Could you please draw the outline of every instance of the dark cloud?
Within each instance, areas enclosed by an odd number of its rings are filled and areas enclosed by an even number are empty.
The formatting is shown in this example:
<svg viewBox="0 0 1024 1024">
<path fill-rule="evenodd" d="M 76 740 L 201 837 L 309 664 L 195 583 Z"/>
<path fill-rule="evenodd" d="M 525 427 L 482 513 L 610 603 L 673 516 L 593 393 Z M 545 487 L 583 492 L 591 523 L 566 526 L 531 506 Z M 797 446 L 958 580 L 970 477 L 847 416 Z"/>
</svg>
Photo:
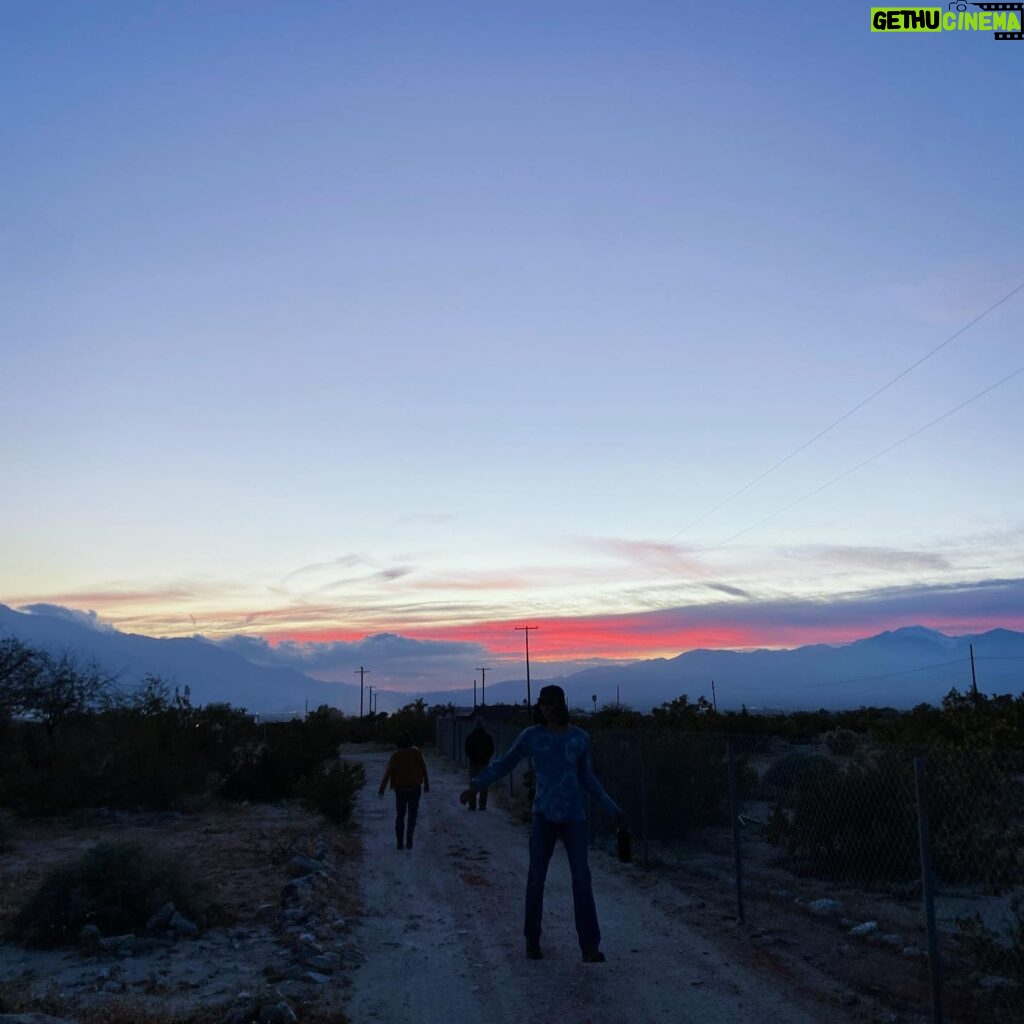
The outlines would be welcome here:
<svg viewBox="0 0 1024 1024">
<path fill-rule="evenodd" d="M 701 584 L 710 589 L 724 593 L 731 596 L 747 599 L 751 599 L 751 595 L 749 592 L 737 587 L 720 583 L 709 583 Z"/>
<path fill-rule="evenodd" d="M 871 630 L 886 622 L 927 621 L 968 622 L 973 619 L 1018 622 L 1024 617 L 1024 579 L 997 579 L 962 583 L 898 586 L 819 598 L 787 598 L 748 601 L 743 603 L 719 602 L 662 610 L 651 615 L 676 616 L 690 626 L 703 624 L 770 627 L 831 626 L 846 629 L 861 627 Z"/>
</svg>

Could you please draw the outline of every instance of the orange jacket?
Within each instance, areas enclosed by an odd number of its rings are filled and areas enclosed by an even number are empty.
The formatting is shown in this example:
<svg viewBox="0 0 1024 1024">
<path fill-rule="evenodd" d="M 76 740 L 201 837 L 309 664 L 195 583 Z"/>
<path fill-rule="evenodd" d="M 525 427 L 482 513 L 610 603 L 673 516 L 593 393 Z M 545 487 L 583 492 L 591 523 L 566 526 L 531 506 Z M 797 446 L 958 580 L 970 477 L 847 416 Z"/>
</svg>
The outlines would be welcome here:
<svg viewBox="0 0 1024 1024">
<path fill-rule="evenodd" d="M 429 783 L 427 767 L 421 751 L 416 747 L 400 748 L 392 754 L 379 787 L 379 793 L 383 794 L 389 781 L 392 789 L 422 784 L 425 792 L 429 792 Z"/>
</svg>

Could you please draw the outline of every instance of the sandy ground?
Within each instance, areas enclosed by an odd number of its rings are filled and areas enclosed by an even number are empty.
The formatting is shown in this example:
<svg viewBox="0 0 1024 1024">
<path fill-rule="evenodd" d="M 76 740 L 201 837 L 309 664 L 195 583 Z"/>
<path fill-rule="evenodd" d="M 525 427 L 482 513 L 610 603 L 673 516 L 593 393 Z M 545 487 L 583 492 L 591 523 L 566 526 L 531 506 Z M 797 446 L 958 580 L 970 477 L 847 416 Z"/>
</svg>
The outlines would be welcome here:
<svg viewBox="0 0 1024 1024">
<path fill-rule="evenodd" d="M 757 971 L 680 920 L 681 903 L 693 898 L 638 877 L 639 867 L 621 864 L 601 851 L 592 853 L 591 865 L 607 963 L 582 964 L 573 925 L 569 871 L 562 846 L 558 846 L 549 871 L 546 894 L 542 961 L 526 961 L 522 933 L 523 897 L 528 864 L 527 829 L 499 805 L 509 803 L 495 794 L 487 812 L 471 812 L 457 803 L 465 778 L 447 763 L 428 754 L 433 790 L 422 798 L 414 851 L 398 851 L 394 845 L 392 793 L 378 799 L 376 790 L 389 753 L 361 750 L 343 755 L 365 764 L 368 782 L 354 816 L 363 826 L 362 920 L 353 934 L 366 958 L 354 978 L 348 1010 L 352 1023 L 478 1021 L 490 1024 L 642 1024 L 665 1021 L 710 1024 L 797 1024 L 842 1019 L 840 1008 L 807 1002 Z"/>
</svg>

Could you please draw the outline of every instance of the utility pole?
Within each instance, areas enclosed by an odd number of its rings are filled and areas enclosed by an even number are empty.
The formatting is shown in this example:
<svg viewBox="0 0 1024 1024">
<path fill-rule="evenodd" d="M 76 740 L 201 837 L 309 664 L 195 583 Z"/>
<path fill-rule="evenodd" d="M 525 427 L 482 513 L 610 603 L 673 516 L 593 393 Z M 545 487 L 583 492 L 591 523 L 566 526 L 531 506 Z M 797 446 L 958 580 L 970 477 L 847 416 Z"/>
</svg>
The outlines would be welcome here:
<svg viewBox="0 0 1024 1024">
<path fill-rule="evenodd" d="M 528 640 L 529 636 L 529 631 L 538 629 L 538 626 L 523 625 L 525 626 L 515 626 L 514 629 L 518 631 L 524 631 L 526 643 L 526 672 L 527 694 L 527 701 L 528 715 L 532 713 L 532 699 L 530 679 L 529 646 Z"/>
<path fill-rule="evenodd" d="M 373 686 L 369 684 L 368 689 L 368 703 L 369 713 L 372 717 L 373 713 Z"/>
<path fill-rule="evenodd" d="M 486 707 L 485 688 L 485 680 L 486 672 L 490 669 L 487 667 L 478 667 L 475 669 L 481 673 L 481 707 Z"/>
<path fill-rule="evenodd" d="M 972 678 L 972 698 L 975 703 L 977 703 L 978 695 L 975 672 L 973 649 L 973 644 L 969 644 L 970 659 Z"/>
<path fill-rule="evenodd" d="M 593 710 L 593 714 L 596 715 L 597 711 L 597 695 L 592 693 Z"/>
<path fill-rule="evenodd" d="M 474 677 L 473 686 L 473 708 L 475 712 L 477 705 L 477 681 Z"/>
<path fill-rule="evenodd" d="M 714 680 L 712 680 L 711 685 L 713 697 L 713 705 L 715 713 L 717 714 L 717 700 Z"/>
<path fill-rule="evenodd" d="M 354 674 L 359 674 L 360 678 L 360 714 L 359 712 L 360 721 L 363 717 L 363 713 L 364 699 L 363 695 L 364 687 L 364 675 L 369 674 L 369 670 L 365 670 L 361 665 L 358 670 L 354 670 Z"/>
<path fill-rule="evenodd" d="M 620 693 L 620 688 L 617 683 L 616 690 L 616 707 L 617 711 L 621 710 Z"/>
</svg>

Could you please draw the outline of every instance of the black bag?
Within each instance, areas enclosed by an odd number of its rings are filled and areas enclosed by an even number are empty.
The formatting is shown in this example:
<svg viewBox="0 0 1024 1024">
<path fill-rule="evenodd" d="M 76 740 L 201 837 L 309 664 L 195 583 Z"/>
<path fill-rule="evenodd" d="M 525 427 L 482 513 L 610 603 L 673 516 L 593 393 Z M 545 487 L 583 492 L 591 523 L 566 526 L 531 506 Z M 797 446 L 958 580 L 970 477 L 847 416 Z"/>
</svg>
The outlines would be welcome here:
<svg viewBox="0 0 1024 1024">
<path fill-rule="evenodd" d="M 624 824 L 618 827 L 616 834 L 617 842 L 618 858 L 621 863 L 630 863 L 632 859 L 631 840 L 631 833 L 628 825 Z"/>
</svg>

